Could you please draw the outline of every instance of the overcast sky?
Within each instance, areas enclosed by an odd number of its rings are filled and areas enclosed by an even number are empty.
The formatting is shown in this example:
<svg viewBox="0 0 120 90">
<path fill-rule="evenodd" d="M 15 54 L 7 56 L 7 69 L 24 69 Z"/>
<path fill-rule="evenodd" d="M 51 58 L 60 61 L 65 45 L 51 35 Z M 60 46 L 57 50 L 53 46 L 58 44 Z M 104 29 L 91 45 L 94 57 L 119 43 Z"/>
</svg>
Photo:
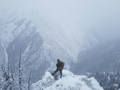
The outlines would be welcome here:
<svg viewBox="0 0 120 90">
<path fill-rule="evenodd" d="M 94 30 L 107 30 L 113 30 L 118 33 L 120 28 L 120 24 L 119 26 L 120 20 L 120 0 L 0 0 L 0 15 L 3 16 L 7 16 L 11 14 L 12 15 L 17 14 L 25 16 L 34 18 L 34 20 L 37 24 L 38 23 L 40 22 L 38 18 L 41 17 L 43 17 L 47 22 L 52 23 L 56 23 L 64 29 L 67 30 L 70 28 L 75 30 L 84 31 L 89 31 L 87 32 Z"/>
</svg>

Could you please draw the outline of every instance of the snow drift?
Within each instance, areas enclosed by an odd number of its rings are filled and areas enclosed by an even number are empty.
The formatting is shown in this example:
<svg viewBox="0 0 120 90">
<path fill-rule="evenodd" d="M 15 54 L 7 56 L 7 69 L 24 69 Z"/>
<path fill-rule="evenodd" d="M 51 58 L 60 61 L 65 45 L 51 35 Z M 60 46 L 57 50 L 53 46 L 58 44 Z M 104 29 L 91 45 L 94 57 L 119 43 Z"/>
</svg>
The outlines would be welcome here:
<svg viewBox="0 0 120 90">
<path fill-rule="evenodd" d="M 66 70 L 64 70 L 63 73 L 63 78 L 56 81 L 54 79 L 49 72 L 46 72 L 45 75 L 42 80 L 38 81 L 38 82 L 33 84 L 32 86 L 32 90 L 103 90 L 103 89 L 99 84 L 94 78 L 89 78 L 85 76 L 78 75 L 74 75 L 74 74 Z"/>
</svg>

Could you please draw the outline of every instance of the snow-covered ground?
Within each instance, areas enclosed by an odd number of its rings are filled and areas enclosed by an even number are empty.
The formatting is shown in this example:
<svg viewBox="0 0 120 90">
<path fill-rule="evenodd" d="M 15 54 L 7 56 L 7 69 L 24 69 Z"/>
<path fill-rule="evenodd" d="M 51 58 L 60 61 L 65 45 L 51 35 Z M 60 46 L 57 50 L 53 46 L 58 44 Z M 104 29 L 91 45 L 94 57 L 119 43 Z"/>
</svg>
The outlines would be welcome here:
<svg viewBox="0 0 120 90">
<path fill-rule="evenodd" d="M 72 72 L 65 70 L 63 70 L 63 77 L 62 79 L 54 80 L 53 76 L 48 72 L 46 72 L 42 80 L 38 81 L 38 82 L 33 84 L 32 86 L 32 90 L 103 90 L 103 89 L 99 84 L 94 78 L 89 78 L 85 76 L 78 75 L 74 75 Z"/>
</svg>

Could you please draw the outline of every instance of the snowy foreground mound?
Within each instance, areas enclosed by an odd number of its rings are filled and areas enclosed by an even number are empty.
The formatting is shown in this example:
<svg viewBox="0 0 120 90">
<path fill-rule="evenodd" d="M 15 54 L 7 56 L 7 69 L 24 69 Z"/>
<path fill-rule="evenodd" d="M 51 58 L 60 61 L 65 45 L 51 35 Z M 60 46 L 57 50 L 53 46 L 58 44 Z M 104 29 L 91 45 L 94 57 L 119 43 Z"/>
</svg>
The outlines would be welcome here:
<svg viewBox="0 0 120 90">
<path fill-rule="evenodd" d="M 93 78 L 89 78 L 85 76 L 76 75 L 72 75 L 74 74 L 66 70 L 64 70 L 63 73 L 63 78 L 62 78 L 58 80 L 54 80 L 53 76 L 50 76 L 52 75 L 48 72 L 45 73 L 45 75 L 42 80 L 38 81 L 38 82 L 33 84 L 32 86 L 32 90 L 103 90 L 102 86 L 101 88 L 98 82 Z"/>
</svg>

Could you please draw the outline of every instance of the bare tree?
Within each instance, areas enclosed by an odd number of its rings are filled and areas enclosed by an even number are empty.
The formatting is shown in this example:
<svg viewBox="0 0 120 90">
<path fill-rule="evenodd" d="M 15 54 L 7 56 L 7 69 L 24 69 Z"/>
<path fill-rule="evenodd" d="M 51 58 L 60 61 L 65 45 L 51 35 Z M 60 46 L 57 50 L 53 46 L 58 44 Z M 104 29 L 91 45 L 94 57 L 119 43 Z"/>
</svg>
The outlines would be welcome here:
<svg viewBox="0 0 120 90">
<path fill-rule="evenodd" d="M 2 85 L 3 83 L 2 88 L 2 90 L 8 90 L 8 87 L 9 89 L 12 83 L 11 75 L 9 71 L 7 71 L 9 70 L 4 67 L 6 66 L 2 66 L 1 68 L 3 75 L 3 80 Z"/>
<path fill-rule="evenodd" d="M 28 90 L 31 90 L 31 70 L 28 78 Z"/>
<path fill-rule="evenodd" d="M 21 60 L 22 62 L 21 48 L 20 50 L 20 54 L 18 62 L 18 68 L 17 69 L 15 68 L 16 66 L 9 64 L 9 61 L 7 65 L 8 66 L 2 65 L 1 68 L 0 72 L 1 70 L 1 76 L 2 74 L 1 79 L 0 86 L 0 90 L 26 90 L 26 89 L 30 90 L 31 88 L 31 71 L 29 74 L 28 78 L 25 78 L 28 80 L 23 81 L 23 76 L 22 65 Z"/>
<path fill-rule="evenodd" d="M 22 90 L 22 74 L 21 61 L 21 50 L 20 48 L 20 52 L 19 65 L 19 90 Z"/>
</svg>

